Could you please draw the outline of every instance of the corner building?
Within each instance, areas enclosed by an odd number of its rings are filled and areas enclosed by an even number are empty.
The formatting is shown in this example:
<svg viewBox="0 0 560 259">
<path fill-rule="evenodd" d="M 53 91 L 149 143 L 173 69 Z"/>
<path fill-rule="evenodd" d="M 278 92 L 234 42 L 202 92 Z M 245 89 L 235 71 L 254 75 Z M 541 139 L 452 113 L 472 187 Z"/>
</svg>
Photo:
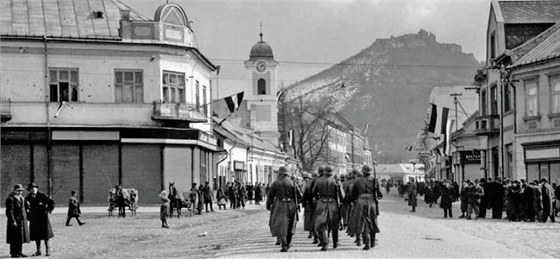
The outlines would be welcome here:
<svg viewBox="0 0 560 259">
<path fill-rule="evenodd" d="M 0 106 L 2 122 L 1 137 L 1 199 L 7 196 L 13 184 L 35 182 L 59 204 L 65 204 L 71 190 L 78 190 L 83 205 L 106 205 L 108 189 L 119 183 L 126 188 L 137 188 L 141 204 L 156 204 L 161 189 L 167 189 L 168 182 L 174 182 L 179 191 L 187 191 L 193 182 L 214 184 L 217 143 L 212 134 L 210 115 L 210 89 L 216 68 L 193 44 L 193 31 L 184 9 L 176 4 L 164 4 L 155 11 L 154 19 L 147 18 L 117 0 L 58 0 L 30 1 L 6 0 L 0 2 L 1 63 L 2 67 Z"/>
</svg>

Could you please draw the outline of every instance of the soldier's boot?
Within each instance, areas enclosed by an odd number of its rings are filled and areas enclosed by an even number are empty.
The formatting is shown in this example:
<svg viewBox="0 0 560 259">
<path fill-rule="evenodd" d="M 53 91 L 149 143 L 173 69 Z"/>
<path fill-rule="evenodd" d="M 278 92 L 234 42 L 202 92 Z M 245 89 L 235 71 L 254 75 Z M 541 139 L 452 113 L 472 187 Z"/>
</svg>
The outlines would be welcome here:
<svg viewBox="0 0 560 259">
<path fill-rule="evenodd" d="M 339 242 L 338 237 L 339 237 L 338 234 L 338 230 L 333 230 L 332 234 L 333 242 L 333 249 L 336 249 L 338 246 L 338 240 Z"/>
<path fill-rule="evenodd" d="M 275 245 L 281 245 L 281 240 L 278 236 L 277 239 L 277 241 L 276 241 Z"/>
<path fill-rule="evenodd" d="M 363 250 L 369 250 L 370 248 L 370 242 L 369 238 L 370 240 L 369 234 L 365 233 L 363 233 L 363 237 L 364 245 Z"/>
<path fill-rule="evenodd" d="M 43 241 L 45 242 L 46 253 L 45 256 L 50 256 L 50 248 L 48 240 Z"/>
<path fill-rule="evenodd" d="M 289 248 L 287 237 L 283 237 L 279 238 L 280 241 L 282 246 L 281 251 L 282 252 L 287 252 Z"/>
<path fill-rule="evenodd" d="M 313 236 L 312 231 L 309 231 L 308 238 L 309 239 L 311 239 Z"/>
<path fill-rule="evenodd" d="M 357 246 L 361 246 L 361 242 L 359 234 L 358 235 L 357 233 L 355 242 Z"/>
<path fill-rule="evenodd" d="M 371 233 L 370 236 L 370 247 L 373 248 L 375 247 L 376 235 L 376 233 Z"/>
<path fill-rule="evenodd" d="M 313 237 L 313 243 L 311 244 L 317 244 L 319 243 L 319 239 L 318 235 L 316 231 L 312 231 Z"/>
</svg>

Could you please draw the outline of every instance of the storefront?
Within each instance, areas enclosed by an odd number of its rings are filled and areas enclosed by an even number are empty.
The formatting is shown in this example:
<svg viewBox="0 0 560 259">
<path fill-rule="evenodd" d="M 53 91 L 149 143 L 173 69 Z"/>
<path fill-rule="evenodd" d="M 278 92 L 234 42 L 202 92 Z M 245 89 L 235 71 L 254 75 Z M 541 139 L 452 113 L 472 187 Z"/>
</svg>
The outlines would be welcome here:
<svg viewBox="0 0 560 259">
<path fill-rule="evenodd" d="M 522 143 L 524 151 L 524 159 L 526 168 L 526 172 L 525 176 L 528 181 L 539 180 L 543 178 L 547 179 L 551 183 L 560 183 L 560 140 L 556 140 L 557 141 L 528 143 Z"/>
<path fill-rule="evenodd" d="M 467 179 L 473 181 L 476 179 L 484 178 L 485 177 L 484 173 L 481 169 L 481 150 L 463 150 L 454 152 L 452 157 L 454 169 L 454 181 L 461 182 Z"/>
</svg>

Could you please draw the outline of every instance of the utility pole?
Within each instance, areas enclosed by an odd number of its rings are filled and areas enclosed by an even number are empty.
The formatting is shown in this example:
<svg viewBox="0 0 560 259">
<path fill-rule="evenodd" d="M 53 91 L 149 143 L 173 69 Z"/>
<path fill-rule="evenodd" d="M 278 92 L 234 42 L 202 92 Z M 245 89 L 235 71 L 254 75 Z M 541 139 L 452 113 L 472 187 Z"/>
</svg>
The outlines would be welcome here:
<svg viewBox="0 0 560 259">
<path fill-rule="evenodd" d="M 449 95 L 454 98 L 455 114 L 455 132 L 458 132 L 458 102 L 459 102 L 457 97 L 460 96 L 462 96 L 462 93 L 453 93 Z"/>
</svg>

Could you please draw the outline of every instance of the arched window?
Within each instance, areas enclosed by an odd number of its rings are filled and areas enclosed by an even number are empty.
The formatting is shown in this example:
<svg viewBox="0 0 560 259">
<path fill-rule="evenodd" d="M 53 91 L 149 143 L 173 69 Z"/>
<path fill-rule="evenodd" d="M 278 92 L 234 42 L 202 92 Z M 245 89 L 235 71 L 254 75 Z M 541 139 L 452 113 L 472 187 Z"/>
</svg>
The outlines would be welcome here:
<svg viewBox="0 0 560 259">
<path fill-rule="evenodd" d="M 260 95 L 266 95 L 266 81 L 262 78 L 257 81 L 257 94 Z"/>
</svg>

